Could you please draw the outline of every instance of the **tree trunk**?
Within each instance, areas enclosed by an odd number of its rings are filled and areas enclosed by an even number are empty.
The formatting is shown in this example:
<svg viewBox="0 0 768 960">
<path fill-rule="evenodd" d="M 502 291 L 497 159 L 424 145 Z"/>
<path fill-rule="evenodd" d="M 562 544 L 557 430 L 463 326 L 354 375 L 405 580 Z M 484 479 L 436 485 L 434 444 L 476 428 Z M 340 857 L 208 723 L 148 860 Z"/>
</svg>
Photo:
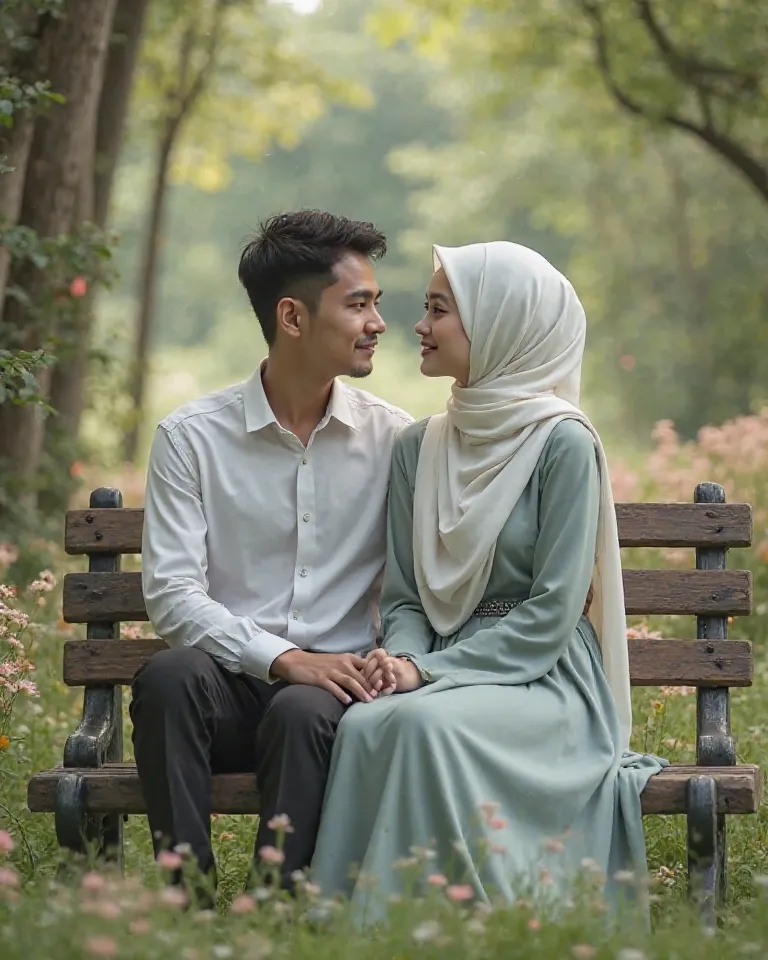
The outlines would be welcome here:
<svg viewBox="0 0 768 960">
<path fill-rule="evenodd" d="M 168 121 L 158 144 L 153 186 L 145 236 L 139 283 L 139 302 L 134 353 L 131 365 L 129 387 L 132 403 L 132 421 L 126 436 L 124 451 L 124 462 L 132 463 L 136 457 L 141 425 L 146 379 L 146 372 L 155 302 L 158 268 L 159 247 L 163 222 L 168 176 L 172 151 L 180 126 L 180 118 L 174 118 Z"/>
<path fill-rule="evenodd" d="M 97 120 L 95 172 L 94 179 L 94 221 L 101 229 L 106 227 L 115 172 L 122 144 L 128 113 L 128 108 L 148 0 L 118 0 L 115 16 L 112 41 L 108 54 Z"/>
<path fill-rule="evenodd" d="M 4 229 L 10 229 L 17 225 L 21 210 L 25 176 L 35 127 L 35 116 L 34 107 L 15 111 L 13 118 L 13 126 L 0 134 L 0 153 L 6 166 L 13 169 L 0 175 L 0 226 Z M 21 31 L 30 41 L 29 48 L 17 53 L 4 45 L 0 52 L 1 62 L 7 63 L 9 75 L 26 84 L 45 78 L 48 64 L 49 46 L 45 41 L 45 28 L 52 22 L 49 15 L 38 16 L 34 8 L 21 12 L 19 26 Z M 0 246 L 0 315 L 10 268 L 10 254 L 7 246 Z"/>
<path fill-rule="evenodd" d="M 53 89 L 65 97 L 65 102 L 54 107 L 37 121 L 28 163 L 21 209 L 20 222 L 36 231 L 41 238 L 56 238 L 70 233 L 76 221 L 79 193 L 84 171 L 92 154 L 92 138 L 88 136 L 93 130 L 108 41 L 116 0 L 68 0 L 64 18 L 52 21 L 50 28 L 51 54 L 49 77 Z M 10 281 L 25 291 L 30 305 L 6 296 L 3 316 L 5 332 L 27 349 L 34 349 L 45 343 L 52 333 L 51 319 L 44 307 L 49 280 L 42 271 L 28 261 L 12 267 Z M 29 480 L 36 473 L 41 453 L 45 422 L 37 408 L 3 405 L 0 410 L 0 457 L 10 460 L 10 466 L 18 479 Z M 44 390 L 50 387 L 50 375 L 40 377 Z"/>
<path fill-rule="evenodd" d="M 96 121 L 95 144 L 92 168 L 84 173 L 80 215 L 80 220 L 91 220 L 102 229 L 106 228 L 114 178 L 126 124 L 131 91 L 147 4 L 147 0 L 118 0 L 110 44 L 107 56 Z M 68 472 L 77 455 L 77 442 L 85 399 L 87 370 L 93 324 L 94 298 L 90 290 L 79 306 L 79 324 L 75 334 L 77 342 L 60 360 L 53 372 L 50 401 L 58 415 L 47 429 L 46 449 Z M 52 511 L 65 509 L 66 505 L 55 493 L 64 491 L 59 483 L 40 502 L 46 509 Z"/>
</svg>

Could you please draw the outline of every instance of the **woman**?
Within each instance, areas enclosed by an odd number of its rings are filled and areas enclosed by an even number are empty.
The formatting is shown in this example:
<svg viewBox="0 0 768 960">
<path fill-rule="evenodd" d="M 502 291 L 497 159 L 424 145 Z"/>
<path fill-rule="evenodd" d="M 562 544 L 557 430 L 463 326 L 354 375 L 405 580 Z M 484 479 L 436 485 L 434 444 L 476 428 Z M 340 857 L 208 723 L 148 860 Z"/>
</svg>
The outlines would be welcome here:
<svg viewBox="0 0 768 960">
<path fill-rule="evenodd" d="M 390 489 L 388 553 L 381 602 L 384 647 L 369 656 L 368 675 L 381 694 L 371 703 L 352 706 L 340 725 L 312 871 L 325 892 L 345 891 L 361 906 L 371 898 L 371 885 L 384 894 L 402 890 L 404 876 L 396 861 L 419 847 L 433 847 L 429 870 L 472 888 L 479 899 L 514 899 L 516 886 L 537 877 L 546 861 L 545 880 L 568 877 L 588 857 L 610 878 L 619 870 L 645 870 L 640 791 L 664 761 L 627 752 L 631 727 L 630 687 L 621 565 L 611 486 L 601 440 L 578 405 L 586 320 L 573 286 L 539 254 L 513 243 L 496 242 L 456 248 L 435 247 L 435 271 L 427 295 L 427 314 L 418 325 L 424 375 L 455 378 L 446 412 L 406 429 L 395 448 Z M 589 620 L 582 612 L 592 586 Z"/>
</svg>

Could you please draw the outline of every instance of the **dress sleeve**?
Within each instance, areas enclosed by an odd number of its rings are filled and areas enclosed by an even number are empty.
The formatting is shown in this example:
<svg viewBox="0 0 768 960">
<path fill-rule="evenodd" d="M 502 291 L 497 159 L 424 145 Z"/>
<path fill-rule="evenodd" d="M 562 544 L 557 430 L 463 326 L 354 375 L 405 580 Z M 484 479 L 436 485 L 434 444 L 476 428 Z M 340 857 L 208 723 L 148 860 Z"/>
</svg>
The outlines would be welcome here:
<svg viewBox="0 0 768 960">
<path fill-rule="evenodd" d="M 425 654 L 431 649 L 434 638 L 432 627 L 422 607 L 415 579 L 413 560 L 413 487 L 407 470 L 410 461 L 415 476 L 415 465 L 418 458 L 419 435 L 412 426 L 402 433 L 395 445 L 391 470 L 388 507 L 387 555 L 380 604 L 385 649 L 393 655 L 415 657 L 419 654 Z"/>
<path fill-rule="evenodd" d="M 539 511 L 539 532 L 534 551 L 530 597 L 492 626 L 486 627 L 446 649 L 414 657 L 415 665 L 434 682 L 446 676 L 460 685 L 485 684 L 525 684 L 540 679 L 554 667 L 567 647 L 582 613 L 593 574 L 600 500 L 600 480 L 596 449 L 591 433 L 575 421 L 569 421 L 566 428 L 557 431 L 550 442 L 540 476 Z"/>
</svg>

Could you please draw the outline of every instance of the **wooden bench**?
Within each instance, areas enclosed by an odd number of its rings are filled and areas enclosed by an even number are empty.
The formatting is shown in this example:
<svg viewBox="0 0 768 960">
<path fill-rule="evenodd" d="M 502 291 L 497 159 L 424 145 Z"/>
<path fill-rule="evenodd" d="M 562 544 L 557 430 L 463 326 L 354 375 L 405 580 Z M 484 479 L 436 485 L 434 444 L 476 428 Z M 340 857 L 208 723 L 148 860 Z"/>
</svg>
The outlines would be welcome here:
<svg viewBox="0 0 768 960">
<path fill-rule="evenodd" d="M 622 547 L 686 547 L 695 549 L 695 570 L 624 570 L 627 615 L 696 615 L 697 640 L 635 639 L 629 641 L 632 684 L 640 686 L 697 686 L 696 766 L 672 766 L 650 780 L 642 796 L 643 814 L 686 814 L 688 822 L 689 880 L 700 899 L 708 922 L 713 923 L 717 904 L 724 896 L 726 879 L 726 814 L 756 813 L 761 799 L 762 779 L 757 766 L 737 765 L 729 712 L 729 688 L 752 684 L 753 660 L 749 642 L 726 639 L 728 618 L 751 613 L 752 593 L 750 572 L 726 569 L 727 548 L 749 546 L 752 536 L 751 508 L 745 504 L 726 504 L 723 489 L 713 484 L 700 484 L 692 504 L 638 503 L 616 505 Z M 28 806 L 34 812 L 54 812 L 59 845 L 81 853 L 88 848 L 121 863 L 123 816 L 144 813 L 145 805 L 135 767 L 123 761 L 122 686 L 130 683 L 138 668 L 165 644 L 160 640 L 120 640 L 120 622 L 147 620 L 139 572 L 120 573 L 121 555 L 141 553 L 143 510 L 123 509 L 120 491 L 103 488 L 92 492 L 90 509 L 67 513 L 65 543 L 68 554 L 89 556 L 89 571 L 64 577 L 63 616 L 66 623 L 87 623 L 87 639 L 64 643 L 63 679 L 68 685 L 85 687 L 82 721 L 65 744 L 63 766 L 35 775 L 28 785 Z M 219 813 L 258 813 L 259 803 L 253 775 L 235 774 L 212 777 L 212 808 Z"/>
</svg>

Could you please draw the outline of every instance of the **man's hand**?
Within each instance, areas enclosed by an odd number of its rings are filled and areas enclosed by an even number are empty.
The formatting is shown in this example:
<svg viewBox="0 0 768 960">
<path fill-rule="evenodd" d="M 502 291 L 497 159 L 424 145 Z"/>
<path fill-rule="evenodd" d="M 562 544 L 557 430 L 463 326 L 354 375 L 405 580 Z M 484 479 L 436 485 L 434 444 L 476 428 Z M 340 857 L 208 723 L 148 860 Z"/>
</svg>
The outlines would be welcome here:
<svg viewBox="0 0 768 960">
<path fill-rule="evenodd" d="M 391 656 L 386 650 L 380 648 L 372 650 L 366 659 L 364 671 L 364 676 L 373 689 L 380 696 L 385 696 L 397 692 L 408 692 L 421 686 L 423 682 L 420 672 L 410 660 Z"/>
<path fill-rule="evenodd" d="M 365 659 L 352 654 L 321 654 L 296 649 L 290 650 L 276 658 L 271 665 L 271 672 L 277 677 L 293 684 L 305 684 L 320 687 L 327 690 L 343 703 L 348 705 L 352 703 L 350 693 L 363 702 L 371 702 L 377 694 L 364 676 Z"/>
</svg>

